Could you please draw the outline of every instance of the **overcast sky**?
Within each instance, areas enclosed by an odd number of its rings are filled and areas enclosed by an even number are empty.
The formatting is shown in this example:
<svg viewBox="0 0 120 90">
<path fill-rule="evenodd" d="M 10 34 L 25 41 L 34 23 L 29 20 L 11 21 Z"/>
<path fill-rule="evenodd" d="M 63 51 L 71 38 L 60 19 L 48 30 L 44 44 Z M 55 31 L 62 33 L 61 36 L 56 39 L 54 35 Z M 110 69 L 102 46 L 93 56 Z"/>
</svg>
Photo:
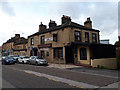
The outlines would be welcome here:
<svg viewBox="0 0 120 90">
<path fill-rule="evenodd" d="M 3 42 L 5 42 L 12 37 L 14 37 L 14 34 L 17 33 L 26 38 L 30 35 L 38 31 L 38 29 L 40 22 L 44 22 L 42 23 L 48 25 L 48 24 L 50 20 L 51 19 L 56 21 L 57 25 L 60 25 L 61 23 L 61 19 L 62 15 L 67 15 L 71 17 L 73 22 L 76 22 L 82 25 L 83 25 L 87 17 L 91 17 L 91 19 L 93 23 L 93 28 L 100 30 L 100 39 L 109 39 L 111 44 L 114 44 L 118 39 L 118 2 L 77 2 L 55 2 L 55 0 L 48 0 L 40 1 L 40 0 L 28 2 L 27 0 L 25 1 L 15 0 L 17 1 L 5 0 L 4 1 L 0 1 L 0 44 L 1 46 Z M 120 31 L 119 34 L 120 36 Z"/>
</svg>

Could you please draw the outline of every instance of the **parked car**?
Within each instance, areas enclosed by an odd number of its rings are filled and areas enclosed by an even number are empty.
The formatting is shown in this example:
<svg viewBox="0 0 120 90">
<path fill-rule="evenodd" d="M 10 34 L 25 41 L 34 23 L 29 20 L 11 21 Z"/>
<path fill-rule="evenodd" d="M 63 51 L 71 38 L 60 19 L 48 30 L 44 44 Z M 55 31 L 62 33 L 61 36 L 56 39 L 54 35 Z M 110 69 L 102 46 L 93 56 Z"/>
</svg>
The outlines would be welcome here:
<svg viewBox="0 0 120 90">
<path fill-rule="evenodd" d="M 12 57 L 8 56 L 9 57 L 4 57 L 6 58 L 2 59 L 2 64 L 6 65 L 7 64 L 15 64 L 15 61 Z"/>
<path fill-rule="evenodd" d="M 13 57 L 16 62 L 18 61 L 19 56 L 18 55 L 14 55 Z"/>
<path fill-rule="evenodd" d="M 29 64 L 42 65 L 48 65 L 48 62 L 44 59 L 41 57 L 35 56 L 31 56 L 29 60 Z"/>
<path fill-rule="evenodd" d="M 8 55 L 11 57 L 15 60 L 15 63 L 19 62 L 18 61 L 19 56 L 17 55 Z"/>
<path fill-rule="evenodd" d="M 29 58 L 25 56 L 21 56 L 18 58 L 18 62 L 21 63 L 26 63 L 27 64 L 29 60 Z"/>
</svg>

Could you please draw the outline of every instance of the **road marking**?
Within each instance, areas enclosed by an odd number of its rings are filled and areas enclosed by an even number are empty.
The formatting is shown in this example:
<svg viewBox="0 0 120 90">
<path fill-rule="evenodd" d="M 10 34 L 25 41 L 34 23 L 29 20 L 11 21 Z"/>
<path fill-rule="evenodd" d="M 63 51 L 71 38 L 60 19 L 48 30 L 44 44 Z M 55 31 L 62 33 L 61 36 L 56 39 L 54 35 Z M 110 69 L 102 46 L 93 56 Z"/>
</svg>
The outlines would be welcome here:
<svg viewBox="0 0 120 90">
<path fill-rule="evenodd" d="M 47 79 L 52 80 L 58 82 L 60 81 L 55 79 L 49 78 Z"/>
<path fill-rule="evenodd" d="M 64 78 L 59 77 L 46 74 L 33 71 L 28 70 L 24 70 L 24 72 L 27 72 L 28 74 L 28 72 L 32 74 L 36 75 L 40 76 L 39 75 L 43 77 L 48 78 L 50 80 L 62 82 L 76 87 L 85 89 L 88 88 L 94 88 L 95 89 L 100 87 L 98 86 L 92 85 L 85 83 L 72 80 Z"/>
<path fill-rule="evenodd" d="M 40 75 L 36 74 L 34 75 L 41 77 Z"/>
</svg>

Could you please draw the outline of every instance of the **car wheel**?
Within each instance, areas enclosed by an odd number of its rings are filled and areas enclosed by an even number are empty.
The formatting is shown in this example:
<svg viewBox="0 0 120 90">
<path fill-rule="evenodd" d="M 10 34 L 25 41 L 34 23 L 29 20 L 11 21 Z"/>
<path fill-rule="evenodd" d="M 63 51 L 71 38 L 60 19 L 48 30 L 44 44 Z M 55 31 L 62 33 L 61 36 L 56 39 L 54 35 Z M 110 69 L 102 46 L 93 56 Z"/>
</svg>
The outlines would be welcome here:
<svg viewBox="0 0 120 90">
<path fill-rule="evenodd" d="M 36 66 L 38 66 L 38 62 L 36 62 Z"/>
<path fill-rule="evenodd" d="M 31 65 L 30 61 L 29 60 L 28 64 Z"/>
<path fill-rule="evenodd" d="M 24 64 L 24 61 L 21 62 Z"/>
</svg>

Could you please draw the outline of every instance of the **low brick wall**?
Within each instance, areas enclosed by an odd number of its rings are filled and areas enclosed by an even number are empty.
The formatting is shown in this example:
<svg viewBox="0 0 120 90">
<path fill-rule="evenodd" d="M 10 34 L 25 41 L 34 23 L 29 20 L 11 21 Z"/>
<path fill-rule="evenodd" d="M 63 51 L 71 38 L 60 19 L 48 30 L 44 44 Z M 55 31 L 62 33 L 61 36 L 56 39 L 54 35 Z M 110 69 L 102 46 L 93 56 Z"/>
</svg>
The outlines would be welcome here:
<svg viewBox="0 0 120 90">
<path fill-rule="evenodd" d="M 113 69 L 117 69 L 117 59 L 115 58 L 104 58 L 100 59 L 95 59 L 91 60 L 91 66 L 94 67 L 104 68 Z"/>
</svg>

